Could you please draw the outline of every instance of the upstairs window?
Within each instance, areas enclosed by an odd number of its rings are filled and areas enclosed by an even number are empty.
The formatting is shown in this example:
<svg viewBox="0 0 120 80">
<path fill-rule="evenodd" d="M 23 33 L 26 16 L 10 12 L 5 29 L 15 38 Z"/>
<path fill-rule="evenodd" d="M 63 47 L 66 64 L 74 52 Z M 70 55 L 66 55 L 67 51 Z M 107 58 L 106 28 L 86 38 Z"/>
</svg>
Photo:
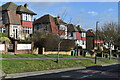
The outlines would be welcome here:
<svg viewBox="0 0 120 80">
<path fill-rule="evenodd" d="M 27 21 L 32 21 L 32 15 L 24 13 L 22 15 L 22 20 Z"/>
<path fill-rule="evenodd" d="M 82 33 L 81 37 L 86 37 L 85 33 Z"/>
</svg>

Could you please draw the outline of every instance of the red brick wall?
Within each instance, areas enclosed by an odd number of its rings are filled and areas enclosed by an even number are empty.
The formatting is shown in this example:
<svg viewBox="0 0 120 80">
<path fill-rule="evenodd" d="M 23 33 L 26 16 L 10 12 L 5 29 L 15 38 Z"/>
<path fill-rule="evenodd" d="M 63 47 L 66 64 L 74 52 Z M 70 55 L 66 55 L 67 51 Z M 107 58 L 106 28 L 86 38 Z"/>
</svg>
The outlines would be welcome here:
<svg viewBox="0 0 120 80">
<path fill-rule="evenodd" d="M 16 54 L 28 54 L 32 53 L 32 50 L 16 50 Z"/>
<path fill-rule="evenodd" d="M 81 40 L 86 41 L 86 37 L 82 37 Z"/>
<path fill-rule="evenodd" d="M 25 27 L 33 27 L 32 23 L 33 24 L 34 23 L 26 21 L 22 21 L 22 26 Z"/>
<path fill-rule="evenodd" d="M 54 23 L 56 22 L 50 22 L 52 31 L 52 33 L 54 33 L 58 34 L 58 26 Z"/>
<path fill-rule="evenodd" d="M 98 41 L 94 40 L 94 43 L 104 43 L 104 41 L 100 40 L 96 40 Z"/>
<path fill-rule="evenodd" d="M 78 40 L 81 40 L 81 34 L 78 32 L 76 32 L 76 36 Z"/>
<path fill-rule="evenodd" d="M 21 20 L 21 16 L 22 15 L 18 14 L 17 15 L 19 19 L 20 20 Z"/>
<path fill-rule="evenodd" d="M 6 51 L 0 51 L 0 53 L 6 53 Z"/>
</svg>

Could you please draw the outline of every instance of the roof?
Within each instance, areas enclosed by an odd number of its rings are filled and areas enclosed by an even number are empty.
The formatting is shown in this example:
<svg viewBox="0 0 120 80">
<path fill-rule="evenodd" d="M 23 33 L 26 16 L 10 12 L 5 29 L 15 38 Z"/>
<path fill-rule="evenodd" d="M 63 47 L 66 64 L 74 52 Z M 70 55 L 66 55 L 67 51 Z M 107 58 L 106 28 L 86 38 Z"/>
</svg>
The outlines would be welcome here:
<svg viewBox="0 0 120 80">
<path fill-rule="evenodd" d="M 95 36 L 96 34 L 94 30 L 90 29 L 87 31 L 87 36 Z"/>
<path fill-rule="evenodd" d="M 87 32 L 85 30 L 80 27 L 76 27 L 79 32 Z"/>
<path fill-rule="evenodd" d="M 54 17 L 55 20 L 57 24 L 67 24 L 67 23 L 63 21 L 63 20 L 58 17 Z"/>
<path fill-rule="evenodd" d="M 8 12 L 9 22 L 11 24 L 21 24 L 21 23 L 18 17 L 16 16 L 14 15 L 16 15 L 16 11 L 10 11 Z"/>
<path fill-rule="evenodd" d="M 3 5 L 2 6 L 2 10 L 16 10 L 18 6 L 19 5 L 17 5 L 12 2 L 9 2 Z"/>
<path fill-rule="evenodd" d="M 44 23 L 55 22 L 54 17 L 49 14 L 47 14 L 34 21 L 34 24 Z"/>
<path fill-rule="evenodd" d="M 36 15 L 36 13 L 35 13 L 30 10 L 26 8 L 21 5 L 17 7 L 17 11 L 20 12 L 30 13 L 31 14 Z"/>
<path fill-rule="evenodd" d="M 35 13 L 21 5 L 19 6 L 12 2 L 9 2 L 7 3 L 3 5 L 2 4 L 2 8 L 3 12 L 5 10 L 15 10 L 15 11 L 28 13 L 34 15 L 36 15 L 36 13 Z"/>
<path fill-rule="evenodd" d="M 68 31 L 69 32 L 77 32 L 78 31 L 76 27 L 77 26 L 72 25 L 74 24 L 69 24 L 67 25 Z"/>
</svg>

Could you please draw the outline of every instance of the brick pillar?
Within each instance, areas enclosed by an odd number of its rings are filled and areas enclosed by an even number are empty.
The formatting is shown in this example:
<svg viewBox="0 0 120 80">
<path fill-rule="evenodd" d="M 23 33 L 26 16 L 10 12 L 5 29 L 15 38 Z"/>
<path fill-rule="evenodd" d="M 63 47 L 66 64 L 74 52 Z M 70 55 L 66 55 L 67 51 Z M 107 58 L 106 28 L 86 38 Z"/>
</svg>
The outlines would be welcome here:
<svg viewBox="0 0 120 80">
<path fill-rule="evenodd" d="M 17 41 L 14 41 L 14 52 L 16 55 L 17 49 Z"/>
<path fill-rule="evenodd" d="M 45 52 L 45 48 L 42 48 L 42 53 L 44 56 Z"/>
<path fill-rule="evenodd" d="M 34 42 L 32 42 L 31 45 L 31 53 L 33 53 L 34 47 Z"/>
</svg>

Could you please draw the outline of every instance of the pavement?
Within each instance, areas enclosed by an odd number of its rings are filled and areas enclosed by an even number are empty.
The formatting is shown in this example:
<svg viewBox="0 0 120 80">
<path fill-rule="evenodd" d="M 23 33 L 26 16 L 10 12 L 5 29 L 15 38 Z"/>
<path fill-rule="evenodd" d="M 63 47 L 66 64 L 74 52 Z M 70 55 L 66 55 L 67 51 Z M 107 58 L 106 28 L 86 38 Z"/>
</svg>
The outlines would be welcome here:
<svg viewBox="0 0 120 80">
<path fill-rule="evenodd" d="M 29 78 L 31 78 L 32 75 L 33 77 L 32 79 L 34 80 L 33 78 L 43 78 L 47 77 L 50 78 L 54 78 L 52 77 L 57 78 L 58 76 L 58 79 L 61 74 L 62 76 L 62 78 L 69 78 L 69 76 L 67 76 L 68 74 L 72 76 L 73 78 L 78 77 L 78 80 L 80 76 L 80 78 L 85 78 L 87 76 L 87 77 L 94 76 L 91 74 L 88 75 L 88 72 L 87 75 L 86 74 L 83 74 L 83 72 L 79 75 L 76 73 L 74 72 L 68 72 L 71 71 L 75 71 L 76 69 L 76 72 L 77 72 L 85 71 L 94 73 L 98 73 L 101 71 L 98 69 L 101 69 L 105 66 L 109 66 L 119 64 L 117 63 L 113 63 L 111 64 L 97 65 L 89 66 L 85 67 L 81 67 L 67 68 L 61 69 L 47 70 L 40 71 L 28 72 L 20 73 L 10 74 L 6 74 L 8 75 L 4 78 L 8 80 L 10 79 L 11 80 L 15 80 L 13 79 L 18 80 L 29 80 Z M 97 70 L 92 70 L 92 69 L 96 69 Z M 104 71 L 103 74 L 105 74 Z M 95 66 L 97 67 L 92 67 Z M 107 69 L 106 67 L 105 69 Z M 23 79 L 24 77 L 25 79 Z M 26 79 L 27 77 L 28 79 Z M 43 76 L 44 75 L 46 76 Z"/>
</svg>

